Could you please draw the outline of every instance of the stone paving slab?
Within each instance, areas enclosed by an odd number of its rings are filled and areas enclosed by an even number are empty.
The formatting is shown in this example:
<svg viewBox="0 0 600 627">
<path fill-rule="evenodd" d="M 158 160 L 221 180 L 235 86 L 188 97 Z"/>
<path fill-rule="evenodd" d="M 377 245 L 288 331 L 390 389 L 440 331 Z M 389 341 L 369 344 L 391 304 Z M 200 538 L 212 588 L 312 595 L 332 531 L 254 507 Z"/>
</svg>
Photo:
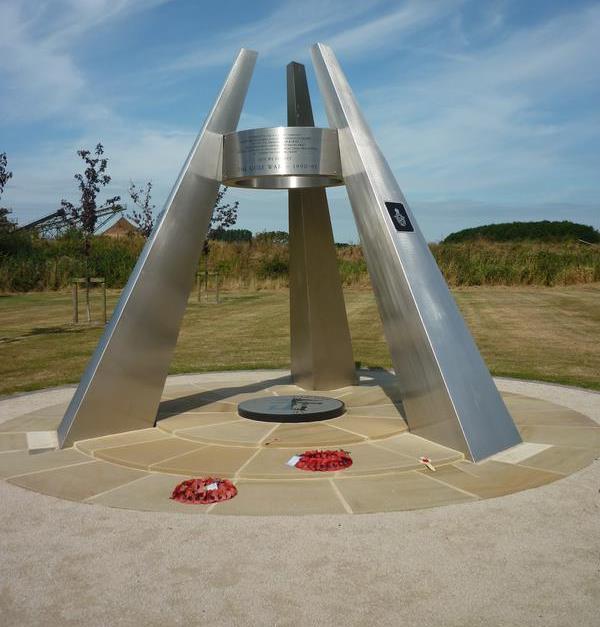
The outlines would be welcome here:
<svg viewBox="0 0 600 627">
<path fill-rule="evenodd" d="M 35 473 L 56 468 L 93 461 L 90 457 L 72 448 L 58 451 L 49 451 L 41 453 L 33 453 L 29 451 L 7 452 L 0 454 L 0 478 L 6 478 L 31 473 Z"/>
<path fill-rule="evenodd" d="M 144 472 L 100 461 L 90 460 L 85 463 L 14 477 L 7 480 L 11 483 L 41 493 L 64 499 L 81 501 L 144 476 Z"/>
<path fill-rule="evenodd" d="M 520 464 L 530 467 L 567 475 L 578 471 L 584 468 L 600 457 L 600 452 L 596 449 L 588 449 L 556 446 L 552 446 L 542 452 L 528 458 Z"/>
<path fill-rule="evenodd" d="M 335 484 L 354 513 L 365 513 L 419 509 L 467 502 L 476 500 L 476 496 L 467 494 L 435 480 L 416 471 L 402 473 L 396 473 L 375 477 L 346 479 L 341 477 L 334 479 Z"/>
<path fill-rule="evenodd" d="M 239 420 L 234 422 L 230 422 L 213 425 L 204 425 L 193 428 L 183 430 L 179 430 L 175 433 L 180 437 L 201 442 L 237 446 L 254 446 L 258 444 L 270 433 L 276 429 L 276 425 L 272 423 L 249 420 Z"/>
<path fill-rule="evenodd" d="M 434 479 L 481 498 L 492 498 L 540 486 L 560 479 L 563 475 L 553 472 L 524 467 L 517 464 L 510 464 L 493 461 L 487 461 L 480 464 L 461 462 L 451 465 L 440 467 L 435 473 Z"/>
<path fill-rule="evenodd" d="M 170 435 L 153 428 L 148 428 L 135 431 L 105 436 L 77 442 L 75 448 L 90 455 L 103 449 L 162 440 L 169 439 Z"/>
<path fill-rule="evenodd" d="M 67 499 L 83 500 L 109 506 L 139 508 L 153 511 L 250 515 L 285 515 L 319 513 L 362 513 L 432 507 L 500 496 L 553 482 L 592 463 L 600 453 L 600 426 L 571 408 L 521 394 L 503 393 L 526 442 L 476 465 L 464 460 L 463 454 L 407 432 L 399 403 L 390 403 L 396 389 L 382 389 L 381 383 L 388 380 L 386 373 L 375 376 L 360 387 L 348 387 L 321 394 L 341 397 L 349 408 L 344 416 L 327 421 L 278 425 L 240 418 L 235 411 L 237 401 L 254 394 L 296 393 L 295 386 L 279 383 L 265 372 L 265 380 L 249 377 L 240 385 L 232 372 L 223 381 L 211 376 L 215 391 L 203 382 L 205 375 L 187 376 L 182 383 L 167 385 L 164 404 L 171 416 L 160 420 L 157 427 L 78 442 L 75 449 L 45 452 L 24 451 L 10 452 L 12 447 L 24 448 L 53 432 L 40 429 L 61 418 L 55 413 L 64 411 L 65 403 L 42 407 L 36 394 L 37 409 L 6 420 L 0 436 L 0 475 L 17 485 Z M 183 478 L 210 475 L 233 479 L 241 490 L 232 502 L 198 509 L 170 501 L 171 490 Z M 350 451 L 354 464 L 347 469 L 332 473 L 305 472 L 286 465 L 291 456 L 312 448 L 341 448 Z M 418 458 L 428 456 L 437 470 L 426 470 Z"/>
<path fill-rule="evenodd" d="M 111 507 L 137 510 L 192 514 L 206 514 L 208 507 L 185 504 L 170 499 L 171 494 L 176 485 L 189 478 L 189 476 L 154 473 L 148 473 L 140 478 L 95 496 L 89 497 L 85 502 Z"/>
<path fill-rule="evenodd" d="M 202 444 L 173 437 L 166 437 L 159 440 L 109 448 L 104 448 L 94 451 L 94 456 L 100 459 L 125 466 L 143 469 L 147 469 L 158 463 L 185 455 L 203 448 Z"/>
<path fill-rule="evenodd" d="M 236 422 L 240 421 L 240 416 L 235 412 L 208 412 L 204 413 L 192 412 L 187 412 L 157 421 L 157 428 L 168 433 L 173 433 L 180 430 L 182 431 L 207 425 L 223 424 L 227 422 Z"/>
<path fill-rule="evenodd" d="M 237 484 L 238 495 L 232 500 L 216 504 L 209 513 L 213 515 L 296 515 L 319 514 L 345 514 L 346 510 L 336 490 L 329 480 L 320 480 L 307 482 L 287 481 L 272 482 L 240 480 Z"/>
<path fill-rule="evenodd" d="M 519 427 L 522 437 L 528 441 L 552 444 L 557 445 L 596 449 L 600 448 L 600 428 L 596 427 L 571 426 L 523 425 Z"/>
<path fill-rule="evenodd" d="M 204 446 L 195 451 L 153 464 L 149 468 L 155 471 L 192 476 L 216 475 L 225 478 L 233 478 L 246 462 L 258 452 L 259 450 L 245 447 Z"/>
</svg>

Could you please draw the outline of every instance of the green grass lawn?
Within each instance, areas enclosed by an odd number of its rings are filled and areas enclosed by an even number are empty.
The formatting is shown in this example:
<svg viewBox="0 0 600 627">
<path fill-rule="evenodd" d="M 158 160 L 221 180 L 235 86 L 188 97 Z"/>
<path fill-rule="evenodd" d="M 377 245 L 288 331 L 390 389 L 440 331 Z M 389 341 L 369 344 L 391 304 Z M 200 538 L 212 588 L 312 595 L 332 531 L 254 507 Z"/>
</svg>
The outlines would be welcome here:
<svg viewBox="0 0 600 627">
<path fill-rule="evenodd" d="M 492 374 L 549 381 L 600 389 L 600 283 L 565 287 L 484 287 L 455 289 L 454 294 Z M 272 291 L 226 293 L 220 305 L 200 303 L 190 299 L 170 373 L 239 369 L 285 367 L 289 365 L 289 332 L 288 291 Z M 101 326 L 71 325 L 70 293 L 45 292 L 0 296 L 0 395 L 77 382 L 101 334 Z M 355 360 L 366 366 L 391 366 L 373 294 L 368 290 L 346 290 L 345 295 L 353 341 Z M 108 294 L 109 309 L 114 306 L 119 292 L 113 291 Z"/>
</svg>

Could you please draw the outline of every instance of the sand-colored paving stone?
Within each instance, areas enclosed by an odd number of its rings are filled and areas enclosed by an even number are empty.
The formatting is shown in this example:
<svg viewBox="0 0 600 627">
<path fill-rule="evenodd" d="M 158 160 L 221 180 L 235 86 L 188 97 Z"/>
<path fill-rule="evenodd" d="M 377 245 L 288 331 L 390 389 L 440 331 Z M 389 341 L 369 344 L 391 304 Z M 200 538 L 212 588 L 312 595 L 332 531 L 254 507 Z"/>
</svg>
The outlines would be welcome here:
<svg viewBox="0 0 600 627">
<path fill-rule="evenodd" d="M 239 421 L 199 427 L 176 431 L 178 437 L 194 440 L 206 443 L 223 444 L 237 446 L 243 445 L 252 446 L 258 445 L 268 434 L 276 429 L 278 425 L 271 423 L 243 419 Z"/>
<path fill-rule="evenodd" d="M 172 385 L 166 386 L 162 393 L 161 398 L 163 401 L 180 399 L 188 397 L 196 397 L 200 395 L 206 398 L 216 397 L 217 396 L 209 387 L 185 384 L 181 385 Z"/>
<path fill-rule="evenodd" d="M 129 509 L 200 514 L 285 515 L 320 513 L 361 513 L 424 508 L 499 496 L 543 485 L 585 467 L 600 455 L 600 428 L 591 419 L 568 408 L 518 394 L 503 394 L 525 442 L 476 465 L 464 460 L 463 454 L 408 432 L 395 386 L 384 387 L 371 381 L 361 386 L 308 394 L 338 397 L 346 404 L 346 414 L 326 421 L 281 424 L 244 419 L 236 413 L 238 401 L 257 396 L 308 393 L 275 377 L 261 382 L 248 378 L 235 385 L 206 374 L 212 383 L 204 385 L 188 383 L 166 386 L 156 427 L 80 441 L 74 448 L 51 452 L 17 451 L 52 436 L 67 404 L 55 405 L 25 413 L 0 425 L 0 474 L 17 485 L 62 498 Z M 213 506 L 182 505 L 168 498 L 177 483 L 192 476 L 210 476 L 234 479 L 240 492 L 233 500 Z M 287 465 L 289 458 L 307 449 L 346 449 L 354 460 L 351 468 L 331 473 L 307 472 Z M 422 455 L 431 459 L 437 471 L 427 470 L 419 460 Z M 382 372 L 380 384 L 390 379 Z"/>
<path fill-rule="evenodd" d="M 238 489 L 238 494 L 234 499 L 216 504 L 210 509 L 209 514 L 232 515 L 292 515 L 319 514 L 342 514 L 347 512 L 331 482 L 327 480 L 320 480 L 300 482 L 294 481 L 265 482 L 261 481 L 245 481 L 241 480 L 235 484 Z"/>
<path fill-rule="evenodd" d="M 595 423 L 588 417 L 580 413 L 567 408 L 555 405 L 542 400 L 513 394 L 504 394 L 503 398 L 517 425 L 549 425 L 560 426 L 566 423 L 570 426 L 595 426 Z"/>
<path fill-rule="evenodd" d="M 92 454 L 97 451 L 107 448 L 113 448 L 141 443 L 157 441 L 169 439 L 170 435 L 153 428 L 144 429 L 79 441 L 75 444 L 75 448 L 85 453 Z"/>
<path fill-rule="evenodd" d="M 399 453 L 416 460 L 423 456 L 428 457 L 435 464 L 443 464 L 465 458 L 463 454 L 455 450 L 435 443 L 410 433 L 405 433 L 395 437 L 376 442 L 376 446 Z"/>
<path fill-rule="evenodd" d="M 273 447 L 301 447 L 318 448 L 334 446 L 342 446 L 347 444 L 359 442 L 365 440 L 364 436 L 348 432 L 328 425 L 324 422 L 309 422 L 307 423 L 297 423 L 281 424 L 269 435 L 264 444 Z"/>
<path fill-rule="evenodd" d="M 25 474 L 43 471 L 56 468 L 93 461 L 90 457 L 72 448 L 62 450 L 39 452 L 34 453 L 25 450 L 17 452 L 8 452 L 0 454 L 0 477 L 5 478 Z"/>
<path fill-rule="evenodd" d="M 520 432 L 523 438 L 528 441 L 576 447 L 600 449 L 600 426 L 590 427 L 573 426 L 521 425 Z"/>
<path fill-rule="evenodd" d="M 586 467 L 593 461 L 600 458 L 600 450 L 557 446 L 549 446 L 551 447 L 541 452 L 522 461 L 520 464 L 525 466 L 567 475 L 578 471 Z"/>
<path fill-rule="evenodd" d="M 485 461 L 477 464 L 464 461 L 440 467 L 432 478 L 482 498 L 490 498 L 500 496 L 523 490 L 541 486 L 559 479 L 563 475 L 543 470 L 539 470 L 514 464 L 492 461 Z"/>
<path fill-rule="evenodd" d="M 161 401 L 158 411 L 158 416 L 164 416 L 191 411 L 199 412 L 206 411 L 232 411 L 232 404 L 224 402 L 215 396 L 203 394 L 201 394 Z"/>
<path fill-rule="evenodd" d="M 295 449 L 271 448 L 260 448 L 256 455 L 251 458 L 237 474 L 241 478 L 264 479 L 285 479 L 289 480 L 314 479 L 323 479 L 323 472 L 318 472 L 302 471 L 286 464 L 294 454 L 303 452 Z"/>
<path fill-rule="evenodd" d="M 451 487 L 435 481 L 416 471 L 384 475 L 377 477 L 335 478 L 334 482 L 346 502 L 354 513 L 364 513 L 418 509 L 466 502 L 476 500 L 475 496 L 466 494 Z"/>
<path fill-rule="evenodd" d="M 387 404 L 383 405 L 379 405 L 355 407 L 356 408 L 348 407 L 346 409 L 346 416 L 351 417 L 379 417 L 404 421 L 404 417 L 399 404 Z"/>
<path fill-rule="evenodd" d="M 346 469 L 332 473 L 312 472 L 301 470 L 288 466 L 287 463 L 292 456 L 303 452 L 300 448 L 296 449 L 282 448 L 262 448 L 239 472 L 237 476 L 247 478 L 262 478 L 299 480 L 314 478 L 323 478 L 324 476 L 381 474 L 393 470 L 412 470 L 420 467 L 421 465 L 416 458 L 410 458 L 393 451 L 381 449 L 368 443 L 360 443 L 346 447 L 353 460 L 353 465 Z"/>
<path fill-rule="evenodd" d="M 363 407 L 375 405 L 379 405 L 392 404 L 397 397 L 391 396 L 379 386 L 374 386 L 370 387 L 366 387 L 341 398 L 348 407 L 353 408 Z"/>
<path fill-rule="evenodd" d="M 9 482 L 31 490 L 63 499 L 80 501 L 105 491 L 113 489 L 141 477 L 146 473 L 134 469 L 100 461 L 89 460 L 88 463 L 79 464 L 15 477 L 8 479 Z"/>
<path fill-rule="evenodd" d="M 87 502 L 105 506 L 146 511 L 179 512 L 177 513 L 206 514 L 209 507 L 197 505 L 181 503 L 170 498 L 173 490 L 179 483 L 190 477 L 167 474 L 149 473 L 141 478 L 96 496 L 88 498 Z"/>
<path fill-rule="evenodd" d="M 112 448 L 104 448 L 94 452 L 95 457 L 115 463 L 142 469 L 146 469 L 157 463 L 200 449 L 202 444 L 173 437 L 169 437 L 151 442 L 145 442 Z"/>
<path fill-rule="evenodd" d="M 193 452 L 166 460 L 150 466 L 150 470 L 190 476 L 213 475 L 221 475 L 226 478 L 231 478 L 251 457 L 257 453 L 257 449 L 242 447 L 206 446 Z"/>
<path fill-rule="evenodd" d="M 240 417 L 236 412 L 212 412 L 200 413 L 188 412 L 159 420 L 156 425 L 160 430 L 171 433 L 175 432 L 208 425 L 221 424 L 227 422 L 240 421 Z"/>
<path fill-rule="evenodd" d="M 345 416 L 326 421 L 326 425 L 337 427 L 370 439 L 377 439 L 390 437 L 399 433 L 406 431 L 408 427 L 404 421 L 401 422 L 393 418 L 354 416 L 343 415 Z"/>
<path fill-rule="evenodd" d="M 22 450 L 27 448 L 27 438 L 26 434 L 22 433 L 0 433 L 0 451 L 15 451 Z"/>
<path fill-rule="evenodd" d="M 353 465 L 343 471 L 343 476 L 365 475 L 387 473 L 394 470 L 399 471 L 407 471 L 420 468 L 421 464 L 416 456 L 412 455 L 410 447 L 403 451 L 402 447 L 396 446 L 389 448 L 384 448 L 377 445 L 377 443 L 363 443 L 349 447 L 349 451 L 353 460 Z M 462 454 L 458 453 L 459 459 L 462 459 Z"/>
<path fill-rule="evenodd" d="M 189 402 L 180 404 L 175 401 L 169 401 L 160 405 L 158 415 L 162 418 L 185 413 L 213 413 L 217 412 L 230 413 L 235 410 L 235 405 L 231 403 L 220 400 L 214 400 L 203 402 Z"/>
</svg>

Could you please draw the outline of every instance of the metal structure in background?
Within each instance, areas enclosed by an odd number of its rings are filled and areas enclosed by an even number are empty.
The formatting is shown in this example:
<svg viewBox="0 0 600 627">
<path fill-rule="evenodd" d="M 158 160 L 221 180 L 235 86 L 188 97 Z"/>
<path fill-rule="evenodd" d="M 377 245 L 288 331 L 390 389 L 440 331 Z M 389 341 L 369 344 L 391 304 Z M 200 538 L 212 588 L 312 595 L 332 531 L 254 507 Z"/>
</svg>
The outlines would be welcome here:
<svg viewBox="0 0 600 627">
<path fill-rule="evenodd" d="M 289 189 L 290 229 L 292 371 L 296 380 L 311 389 L 354 383 L 352 354 L 324 186 L 346 184 L 390 350 L 409 428 L 413 433 L 461 451 L 475 462 L 519 443 L 520 437 L 395 179 L 371 133 L 332 51 L 318 43 L 311 52 L 331 129 L 314 128 L 304 68 L 296 63 L 288 67 L 288 127 L 235 131 L 255 61 L 255 52 L 242 50 L 170 196 L 165 209 L 138 262 L 60 426 L 59 439 L 62 446 L 80 439 L 152 426 L 220 182 L 246 188 Z"/>
<path fill-rule="evenodd" d="M 73 228 L 79 228 L 82 220 L 69 217 L 64 210 L 60 209 L 59 210 L 41 218 L 33 221 L 18 228 L 17 230 L 22 230 L 37 231 L 43 237 L 58 237 Z M 96 215 L 98 219 L 95 228 L 95 232 L 99 231 L 106 224 L 115 216 L 122 213 L 127 208 L 123 204 L 116 207 L 101 207 L 96 210 Z"/>
<path fill-rule="evenodd" d="M 145 428 L 153 426 L 172 355 L 208 228 L 221 180 L 222 136 L 236 129 L 256 60 L 256 52 L 243 49 L 239 54 L 222 89 L 187 159 L 153 231 L 142 252 L 101 339 L 87 367 L 75 394 L 58 429 L 59 444 L 65 446 L 80 440 L 106 434 Z"/>
<path fill-rule="evenodd" d="M 326 194 L 324 187 L 288 190 L 289 216 L 289 259 L 291 370 L 293 382 L 306 389 L 323 390 L 339 388 L 357 383 L 349 330 Z M 314 127 L 314 122 L 304 65 L 292 63 L 287 66 L 288 127 Z M 336 155 L 338 154 L 336 137 Z"/>
</svg>

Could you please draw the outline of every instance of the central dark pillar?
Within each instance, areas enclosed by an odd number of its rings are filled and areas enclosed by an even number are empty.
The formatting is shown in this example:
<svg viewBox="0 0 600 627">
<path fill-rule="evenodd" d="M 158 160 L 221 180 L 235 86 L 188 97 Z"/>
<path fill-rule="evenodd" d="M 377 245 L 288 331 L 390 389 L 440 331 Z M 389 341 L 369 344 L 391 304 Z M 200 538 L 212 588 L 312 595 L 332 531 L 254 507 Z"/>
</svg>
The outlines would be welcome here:
<svg viewBox="0 0 600 627">
<path fill-rule="evenodd" d="M 357 384 L 352 348 L 325 189 L 321 188 L 289 189 L 290 316 L 291 346 L 291 371 L 294 383 L 306 389 L 323 390 Z M 312 110 L 304 65 L 292 62 L 287 67 L 287 86 L 288 126 L 314 126 Z"/>
</svg>

